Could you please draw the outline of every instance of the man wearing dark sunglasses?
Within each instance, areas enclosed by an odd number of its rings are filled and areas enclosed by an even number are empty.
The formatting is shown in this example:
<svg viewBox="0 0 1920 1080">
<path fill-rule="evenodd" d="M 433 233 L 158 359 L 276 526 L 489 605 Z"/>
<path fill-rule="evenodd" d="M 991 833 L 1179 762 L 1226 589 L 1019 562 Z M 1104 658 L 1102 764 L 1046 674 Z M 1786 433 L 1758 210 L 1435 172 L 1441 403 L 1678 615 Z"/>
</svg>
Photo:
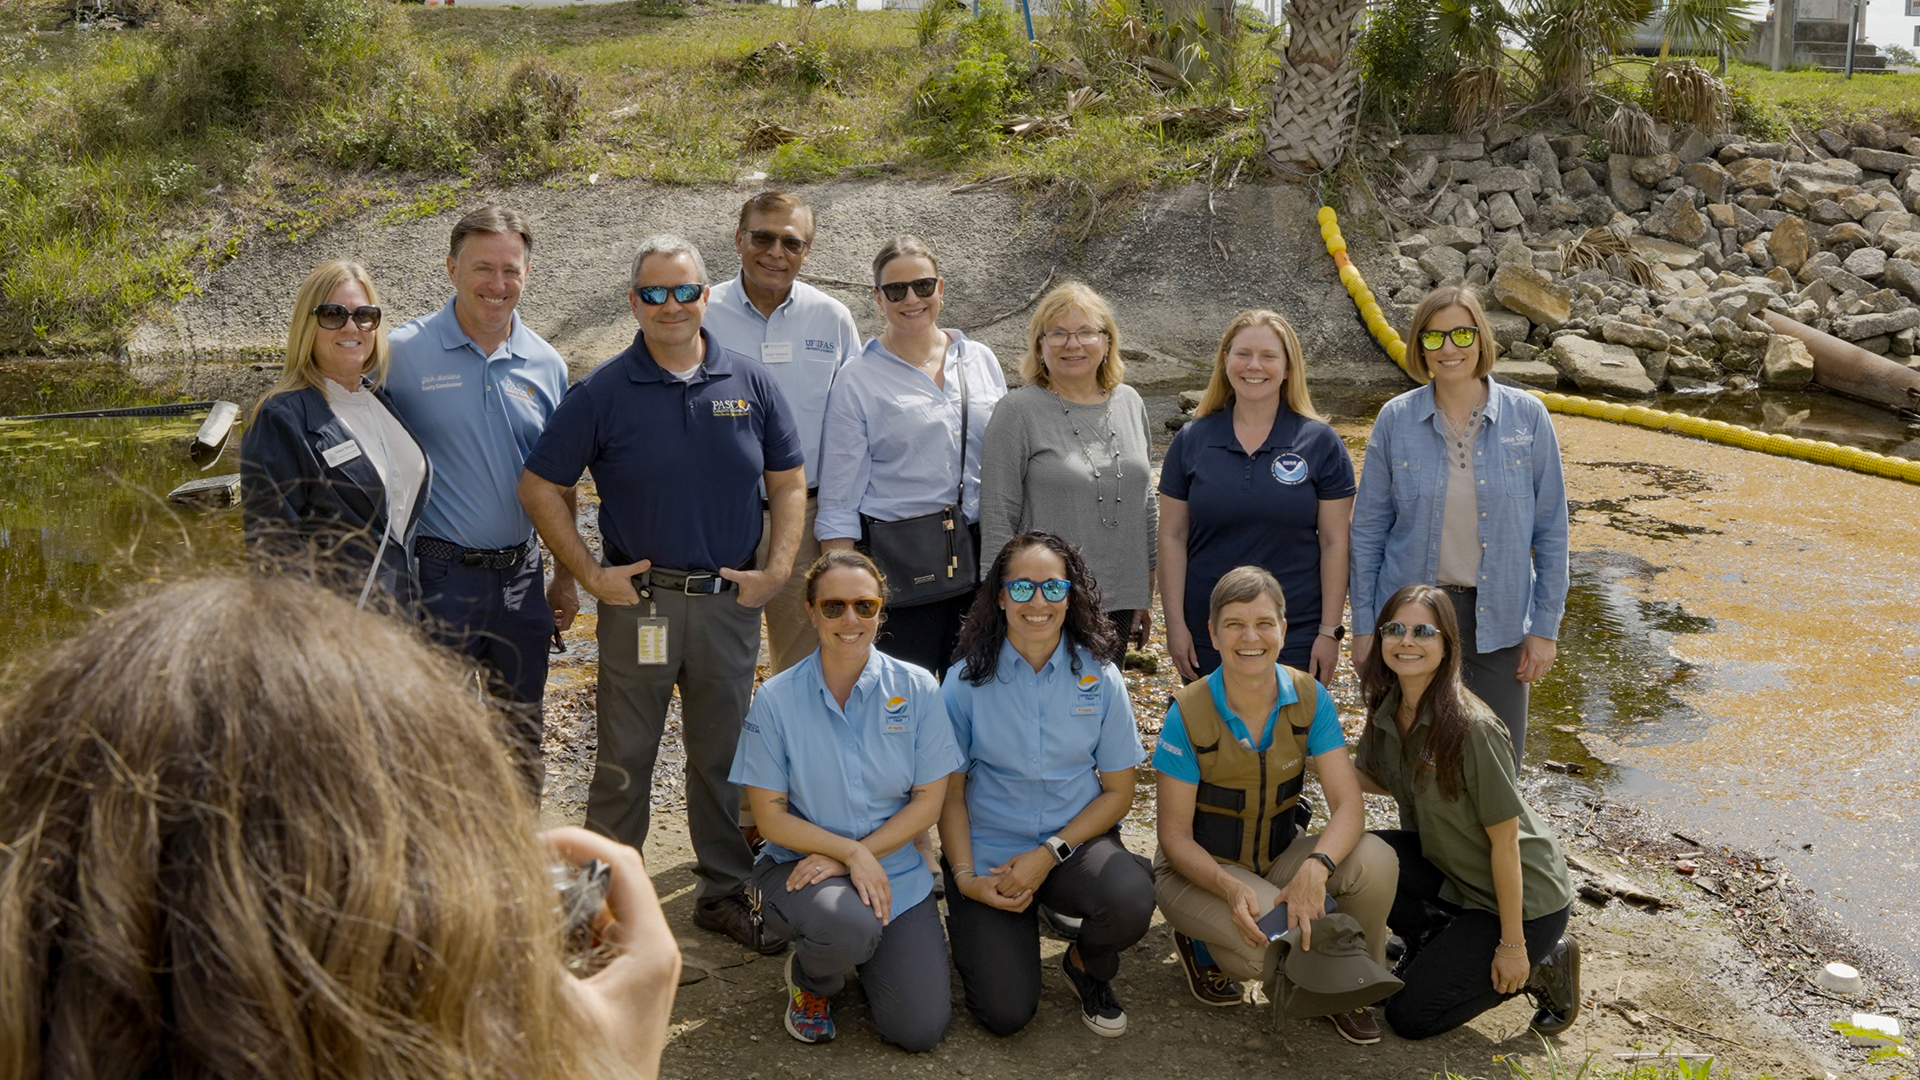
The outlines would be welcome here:
<svg viewBox="0 0 1920 1080">
<path fill-rule="evenodd" d="M 808 498 L 796 566 L 808 566 L 820 555 L 814 534 L 821 436 L 828 390 L 841 365 L 863 347 L 857 326 L 845 304 L 797 278 L 812 251 L 816 225 L 813 210 L 790 193 L 765 190 L 743 203 L 733 243 L 742 263 L 739 275 L 712 287 L 704 324 L 720 346 L 762 361 L 792 408 L 806 458 Z M 807 619 L 803 580 L 797 574 L 764 608 L 772 672 L 790 668 L 813 651 L 818 640 Z M 768 540 L 763 537 L 760 558 L 766 560 Z"/>
<path fill-rule="evenodd" d="M 631 267 L 629 303 L 641 327 L 630 346 L 573 387 L 530 455 L 519 485 L 520 498 L 555 558 L 599 600 L 598 751 L 586 812 L 588 826 L 638 848 L 649 833 L 652 775 L 673 691 L 678 688 L 682 704 L 688 826 L 697 861 L 694 924 L 764 952 L 778 952 L 785 942 L 767 937 L 744 892 L 753 857 L 738 825 L 738 790 L 728 779 L 750 696 L 759 650 L 761 607 L 783 588 L 793 568 L 805 505 L 805 454 L 788 405 L 765 367 L 716 343 L 701 325 L 707 307 L 705 266 L 697 249 L 678 236 L 660 235 L 643 241 Z M 581 537 L 564 494 L 590 469 L 600 496 L 598 519 L 604 559 L 596 559 Z M 763 563 L 754 556 L 763 534 L 761 484 L 766 489 L 768 552 Z"/>
<path fill-rule="evenodd" d="M 531 523 L 514 494 L 524 460 L 567 391 L 568 369 L 560 355 L 520 319 L 516 309 L 530 264 L 531 231 L 522 215 L 491 204 L 463 216 L 453 227 L 445 266 L 455 293 L 443 308 L 402 325 L 390 334 L 391 368 L 387 383 L 396 410 L 411 428 L 434 469 L 434 483 L 415 540 L 425 610 L 436 638 L 480 662 L 498 696 L 514 706 L 513 732 L 532 790 L 538 794 L 543 774 L 541 705 L 548 671 L 549 640 L 570 624 L 579 604 L 573 577 L 559 566 L 549 588 Z"/>
</svg>

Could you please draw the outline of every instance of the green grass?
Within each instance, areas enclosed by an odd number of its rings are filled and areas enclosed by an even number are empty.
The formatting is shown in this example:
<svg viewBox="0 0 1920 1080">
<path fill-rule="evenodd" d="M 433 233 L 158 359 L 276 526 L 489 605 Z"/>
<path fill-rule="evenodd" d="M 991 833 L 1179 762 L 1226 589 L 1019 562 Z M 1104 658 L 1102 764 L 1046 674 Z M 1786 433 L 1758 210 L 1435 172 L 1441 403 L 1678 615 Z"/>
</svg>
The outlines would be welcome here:
<svg viewBox="0 0 1920 1080">
<path fill-rule="evenodd" d="M 1064 58 L 1145 11 L 1144 0 L 1081 0 L 1075 25 L 1045 26 L 1037 52 L 1002 24 L 957 15 L 923 46 L 913 15 L 732 5 L 689 7 L 665 0 L 533 10 L 393 6 L 379 0 L 206 0 L 196 22 L 143 31 L 74 33 L 31 24 L 32 11 L 0 5 L 0 355 L 104 354 L 123 344 L 137 319 L 188 294 L 205 271 L 260 241 L 297 240 L 370 207 L 389 223 L 457 208 L 473 186 L 537 180 L 566 187 L 596 175 L 673 184 L 725 183 L 757 171 L 787 183 L 838 175 L 1011 176 L 1029 193 L 1066 202 L 1079 227 L 1113 219 L 1134 192 L 1255 165 L 1262 86 L 1276 61 L 1257 27 L 1242 33 L 1225 79 L 1193 70 L 1194 86 L 1161 93 L 1109 52 L 1087 58 L 1103 101 L 1075 115 L 1063 136 L 1011 141 L 990 130 L 993 118 L 1064 113 L 1066 85 L 1027 83 L 1039 61 Z M 969 41 L 1006 56 L 1019 77 L 972 114 L 988 133 L 956 143 L 915 107 L 938 104 L 939 80 Z M 1157 109 L 1230 102 L 1253 112 L 1220 130 L 1144 122 Z M 798 131 L 798 142 L 749 148 L 748 133 L 764 122 Z M 194 17 L 183 5 L 164 9 L 179 20 Z"/>
<path fill-rule="evenodd" d="M 1851 81 L 1840 74 L 1809 69 L 1774 72 L 1764 65 L 1741 62 L 1731 64 L 1727 79 L 1739 93 L 1745 93 L 1764 108 L 1780 110 L 1781 118 L 1804 130 L 1846 125 L 1858 120 L 1892 122 L 1908 128 L 1920 128 L 1920 76 L 1892 74 L 1857 74 Z M 1609 69 L 1609 75 L 1640 84 L 1653 62 L 1643 58 L 1620 58 Z M 1701 61 L 1711 71 L 1711 61 Z"/>
</svg>

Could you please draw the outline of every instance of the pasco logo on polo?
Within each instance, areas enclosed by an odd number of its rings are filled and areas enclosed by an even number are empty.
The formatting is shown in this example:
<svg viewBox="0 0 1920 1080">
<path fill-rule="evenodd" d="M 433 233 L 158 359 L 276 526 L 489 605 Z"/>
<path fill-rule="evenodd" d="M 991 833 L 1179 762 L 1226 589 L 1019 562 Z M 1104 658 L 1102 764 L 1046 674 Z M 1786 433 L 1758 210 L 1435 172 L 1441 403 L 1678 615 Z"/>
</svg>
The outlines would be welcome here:
<svg viewBox="0 0 1920 1080">
<path fill-rule="evenodd" d="M 743 399 L 714 399 L 712 403 L 712 415 L 716 417 L 745 417 L 749 415 L 749 403 Z"/>
<path fill-rule="evenodd" d="M 1290 452 L 1279 455 L 1274 461 L 1271 467 L 1272 474 L 1279 483 L 1296 486 L 1306 480 L 1308 473 L 1307 463 L 1300 455 Z"/>
</svg>

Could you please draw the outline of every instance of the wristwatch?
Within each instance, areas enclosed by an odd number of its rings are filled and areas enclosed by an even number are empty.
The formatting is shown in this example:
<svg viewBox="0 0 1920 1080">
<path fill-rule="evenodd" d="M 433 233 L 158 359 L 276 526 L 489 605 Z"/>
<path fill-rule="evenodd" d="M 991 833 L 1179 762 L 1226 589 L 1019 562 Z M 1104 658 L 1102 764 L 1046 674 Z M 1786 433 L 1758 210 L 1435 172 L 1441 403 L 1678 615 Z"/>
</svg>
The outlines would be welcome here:
<svg viewBox="0 0 1920 1080">
<path fill-rule="evenodd" d="M 1343 639 L 1346 634 L 1346 628 L 1342 623 L 1330 626 L 1324 625 L 1318 627 L 1318 635 L 1329 637 L 1337 642 Z"/>
<path fill-rule="evenodd" d="M 1328 855 L 1323 852 L 1316 851 L 1309 854 L 1308 858 L 1314 860 L 1321 862 L 1326 868 L 1329 876 L 1333 875 L 1337 868 L 1335 861 Z"/>
<path fill-rule="evenodd" d="M 1073 853 L 1075 848 L 1056 834 L 1045 839 L 1044 844 L 1052 853 L 1057 863 L 1064 863 Z"/>
</svg>

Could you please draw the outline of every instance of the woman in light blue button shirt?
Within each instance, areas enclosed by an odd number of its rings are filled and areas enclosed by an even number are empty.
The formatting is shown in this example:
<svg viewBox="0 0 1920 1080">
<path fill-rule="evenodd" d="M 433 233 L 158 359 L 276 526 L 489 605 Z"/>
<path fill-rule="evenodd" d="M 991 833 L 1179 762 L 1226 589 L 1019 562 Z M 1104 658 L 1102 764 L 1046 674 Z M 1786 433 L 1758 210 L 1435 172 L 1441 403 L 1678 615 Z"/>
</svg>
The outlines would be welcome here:
<svg viewBox="0 0 1920 1080">
<path fill-rule="evenodd" d="M 911 1051 L 929 1050 L 943 1039 L 950 1017 L 949 974 L 930 872 L 912 840 L 935 823 L 949 776 L 962 762 L 935 682 L 929 672 L 872 648 L 886 594 L 885 582 L 866 555 L 855 551 L 828 551 L 806 573 L 807 612 L 821 642 L 818 651 L 761 685 L 745 720 L 730 779 L 744 789 L 765 843 L 752 876 L 771 929 L 795 943 L 786 965 L 785 1027 L 793 1037 L 808 1044 L 829 1041 L 836 1035 L 829 999 L 844 986 L 847 967 L 857 967 L 880 1037 Z"/>
<path fill-rule="evenodd" d="M 993 1033 L 1006 1036 L 1023 1028 L 1036 1014 L 1042 983 L 1036 903 L 1083 922 L 1078 939 L 1061 957 L 1062 972 L 1080 1003 L 1083 1022 L 1096 1034 L 1113 1038 L 1126 1032 L 1127 1018 L 1113 989 L 1120 953 L 1144 937 L 1155 905 L 1150 864 L 1122 845 L 1117 825 L 1134 803 L 1135 767 L 1145 758 L 1122 675 L 1110 659 L 1118 645 L 1116 629 L 1096 604 L 1097 588 L 1078 550 L 1055 534 L 1037 531 L 1016 536 L 998 553 L 963 628 L 958 659 L 947 675 L 942 689 L 965 766 L 950 779 L 940 823 L 947 878 L 948 931 L 970 1011 Z"/>
<path fill-rule="evenodd" d="M 1354 622 L 1353 661 L 1358 670 L 1373 646 L 1374 618 L 1387 598 L 1407 584 L 1436 584 L 1449 594 L 1459 617 L 1464 681 L 1508 726 L 1517 761 L 1523 761 L 1529 687 L 1552 667 L 1568 588 L 1568 512 L 1559 446 L 1545 406 L 1531 394 L 1491 379 L 1496 351 L 1490 326 L 1477 295 L 1466 285 L 1434 289 L 1416 308 L 1409 331 L 1408 371 L 1428 384 L 1390 400 L 1379 412 L 1369 441 L 1353 514 L 1350 595 Z"/>
<path fill-rule="evenodd" d="M 830 392 L 823 428 L 816 535 L 823 549 L 850 548 L 865 540 L 868 521 L 899 521 L 939 511 L 961 498 L 960 515 L 978 539 L 980 466 L 984 434 L 996 404 L 1008 392 L 1001 366 L 990 348 L 938 323 L 946 286 L 930 248 L 913 236 L 900 236 L 888 242 L 874 259 L 874 298 L 887 322 L 884 331 L 842 367 Z M 883 651 L 942 674 L 951 660 L 961 621 L 971 601 L 971 590 L 943 599 L 890 609 L 889 623 L 878 644 Z M 962 378 L 966 394 L 966 422 L 962 431 Z"/>
</svg>

